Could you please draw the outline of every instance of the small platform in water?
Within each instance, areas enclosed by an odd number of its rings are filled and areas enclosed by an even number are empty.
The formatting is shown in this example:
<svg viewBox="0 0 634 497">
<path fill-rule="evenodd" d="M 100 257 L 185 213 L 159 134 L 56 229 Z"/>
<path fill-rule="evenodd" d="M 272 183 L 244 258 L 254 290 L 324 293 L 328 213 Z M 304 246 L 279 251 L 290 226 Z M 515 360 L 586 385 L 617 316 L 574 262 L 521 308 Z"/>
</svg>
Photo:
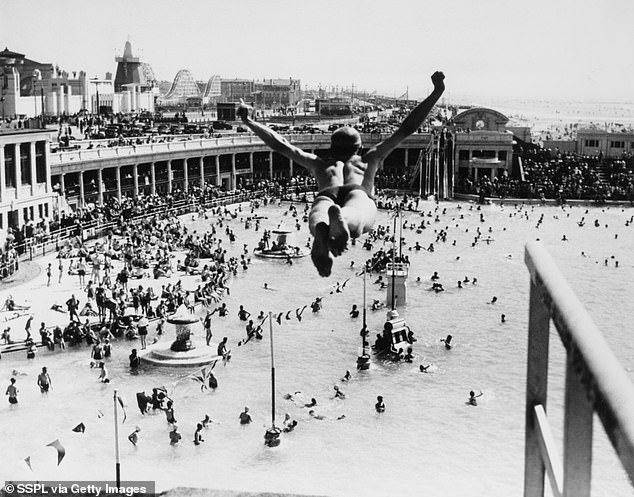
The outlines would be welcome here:
<svg viewBox="0 0 634 497">
<path fill-rule="evenodd" d="M 286 259 L 291 258 L 299 258 L 308 255 L 308 253 L 298 246 L 292 244 L 291 242 L 292 232 L 288 230 L 278 229 L 270 232 L 277 237 L 270 246 L 267 241 L 261 240 L 258 246 L 254 251 L 254 255 L 265 258 Z"/>
</svg>

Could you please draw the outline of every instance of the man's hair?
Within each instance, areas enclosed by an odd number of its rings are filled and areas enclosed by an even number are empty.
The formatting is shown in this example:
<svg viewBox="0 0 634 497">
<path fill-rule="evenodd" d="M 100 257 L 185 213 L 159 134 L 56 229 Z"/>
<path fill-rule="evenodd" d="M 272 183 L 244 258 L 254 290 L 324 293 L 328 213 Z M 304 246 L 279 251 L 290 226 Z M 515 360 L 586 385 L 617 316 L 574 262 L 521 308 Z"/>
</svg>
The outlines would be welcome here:
<svg viewBox="0 0 634 497">
<path fill-rule="evenodd" d="M 351 156 L 358 152 L 361 147 L 361 137 L 357 130 L 349 126 L 345 126 L 337 129 L 331 136 L 331 153 L 338 155 Z"/>
</svg>

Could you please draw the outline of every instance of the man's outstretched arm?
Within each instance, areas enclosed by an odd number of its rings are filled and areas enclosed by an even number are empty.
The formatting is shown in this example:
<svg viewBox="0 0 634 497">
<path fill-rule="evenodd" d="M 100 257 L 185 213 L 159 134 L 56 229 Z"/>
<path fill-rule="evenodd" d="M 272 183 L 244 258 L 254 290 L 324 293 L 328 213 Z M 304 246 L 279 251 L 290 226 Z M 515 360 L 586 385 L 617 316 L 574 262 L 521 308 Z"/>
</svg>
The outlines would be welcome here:
<svg viewBox="0 0 634 497">
<path fill-rule="evenodd" d="M 250 129 L 268 146 L 274 151 L 279 153 L 291 160 L 308 169 L 312 172 L 316 156 L 305 152 L 299 148 L 293 145 L 280 135 L 268 127 L 253 120 L 249 116 L 251 107 L 245 104 L 241 98 L 241 103 L 236 112 L 246 126 Z"/>
<path fill-rule="evenodd" d="M 435 72 L 431 78 L 434 85 L 434 89 L 430 95 L 415 108 L 411 112 L 405 119 L 397 131 L 390 137 L 368 152 L 365 157 L 369 159 L 371 154 L 373 159 L 382 160 L 397 147 L 406 138 L 410 135 L 416 132 L 425 120 L 445 89 L 444 80 L 444 74 L 441 72 Z"/>
</svg>

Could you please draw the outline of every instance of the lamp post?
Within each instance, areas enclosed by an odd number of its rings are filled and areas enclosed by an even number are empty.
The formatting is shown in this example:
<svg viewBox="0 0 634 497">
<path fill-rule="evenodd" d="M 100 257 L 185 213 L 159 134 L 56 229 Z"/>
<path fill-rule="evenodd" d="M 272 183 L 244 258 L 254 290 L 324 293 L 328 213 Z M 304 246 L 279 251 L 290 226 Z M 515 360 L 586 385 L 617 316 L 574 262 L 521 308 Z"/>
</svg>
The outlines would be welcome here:
<svg viewBox="0 0 634 497">
<path fill-rule="evenodd" d="M 34 98 L 34 118 L 38 116 L 37 107 L 37 94 L 36 87 L 37 81 L 41 81 L 42 78 L 40 70 L 36 69 L 35 69 L 32 74 L 33 83 L 32 84 L 32 91 Z"/>
<path fill-rule="evenodd" d="M 99 81 L 95 78 L 89 82 L 95 85 L 96 95 L 96 113 L 99 118 L 100 115 L 100 110 L 99 93 L 98 89 L 100 83 L 101 85 L 101 81 Z"/>
</svg>

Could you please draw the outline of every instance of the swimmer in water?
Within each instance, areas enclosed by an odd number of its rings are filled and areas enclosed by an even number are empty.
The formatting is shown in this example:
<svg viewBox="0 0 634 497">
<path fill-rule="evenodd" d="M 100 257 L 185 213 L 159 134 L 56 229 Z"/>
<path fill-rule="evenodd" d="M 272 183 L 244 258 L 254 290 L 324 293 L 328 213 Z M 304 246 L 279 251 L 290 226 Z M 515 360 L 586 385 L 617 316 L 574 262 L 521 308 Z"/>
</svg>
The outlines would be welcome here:
<svg viewBox="0 0 634 497">
<path fill-rule="evenodd" d="M 41 393 L 47 393 L 49 390 L 52 384 L 49 373 L 47 372 L 47 368 L 43 367 L 41 372 L 38 376 L 37 383 L 41 390 Z"/>
<path fill-rule="evenodd" d="M 349 370 L 346 370 L 346 372 L 344 376 L 341 379 L 342 382 L 346 382 L 350 380 L 351 378 L 351 374 Z"/>
<path fill-rule="evenodd" d="M 286 434 L 294 430 L 298 423 L 297 421 L 292 419 L 290 414 L 286 412 L 285 417 L 285 418 L 283 422 L 283 426 L 284 426 L 283 430 Z"/>
<path fill-rule="evenodd" d="M 342 399 L 342 401 L 346 397 L 344 392 L 340 390 L 339 386 L 338 385 L 334 385 L 335 395 L 334 393 L 334 398 L 337 399 Z"/>
<path fill-rule="evenodd" d="M 379 395 L 378 397 L 377 395 L 377 401 L 375 405 L 375 408 L 376 412 L 381 413 L 383 413 L 384 412 L 386 408 L 385 404 L 383 400 L 383 397 Z"/>
<path fill-rule="evenodd" d="M 308 408 L 310 407 L 313 407 L 317 405 L 317 402 L 315 398 L 311 398 L 311 399 L 310 403 L 307 403 L 303 406 Z"/>
<path fill-rule="evenodd" d="M 179 443 L 179 442 L 182 438 L 181 434 L 178 431 L 178 429 L 176 424 L 172 424 L 172 429 L 169 434 L 170 442 L 170 444 L 174 446 L 175 445 Z"/>
<path fill-rule="evenodd" d="M 314 410 L 310 409 L 308 414 L 312 417 L 319 420 L 324 420 L 325 418 L 325 416 L 316 414 Z"/>
<path fill-rule="evenodd" d="M 203 427 L 202 423 L 198 423 L 194 434 L 194 438 L 193 443 L 196 445 L 200 445 L 201 442 L 204 442 L 204 439 L 202 437 L 202 431 Z"/>
<path fill-rule="evenodd" d="M 410 363 L 412 363 L 414 358 L 413 351 L 412 347 L 409 347 L 408 346 L 407 351 L 404 357 L 404 361 Z"/>
<path fill-rule="evenodd" d="M 452 343 L 451 344 L 453 338 L 451 334 L 448 334 L 446 338 L 441 338 L 440 341 L 443 342 L 444 342 L 446 350 L 451 350 L 452 346 L 453 346 Z"/>
<path fill-rule="evenodd" d="M 483 394 L 482 390 L 478 395 L 475 395 L 474 391 L 472 390 L 471 389 L 469 396 L 468 404 L 473 406 L 477 406 L 477 398 L 482 396 Z"/>
<path fill-rule="evenodd" d="M 420 372 L 425 373 L 427 373 L 429 368 L 432 365 L 430 364 L 426 365 L 428 366 L 424 366 L 422 363 L 419 367 Z"/>
<path fill-rule="evenodd" d="M 240 413 L 239 418 L 241 426 L 242 425 L 246 425 L 251 423 L 252 422 L 252 418 L 250 414 L 249 413 L 249 408 L 245 406 L 244 411 Z"/>
<path fill-rule="evenodd" d="M 141 430 L 142 429 L 138 426 L 136 426 L 135 430 L 128 436 L 128 440 L 135 446 L 137 445 L 139 437 L 138 438 L 138 434 Z"/>
<path fill-rule="evenodd" d="M 102 382 L 103 383 L 109 383 L 110 381 L 108 375 L 108 371 L 106 367 L 104 362 L 99 362 L 99 367 L 101 370 L 98 380 Z"/>
</svg>

